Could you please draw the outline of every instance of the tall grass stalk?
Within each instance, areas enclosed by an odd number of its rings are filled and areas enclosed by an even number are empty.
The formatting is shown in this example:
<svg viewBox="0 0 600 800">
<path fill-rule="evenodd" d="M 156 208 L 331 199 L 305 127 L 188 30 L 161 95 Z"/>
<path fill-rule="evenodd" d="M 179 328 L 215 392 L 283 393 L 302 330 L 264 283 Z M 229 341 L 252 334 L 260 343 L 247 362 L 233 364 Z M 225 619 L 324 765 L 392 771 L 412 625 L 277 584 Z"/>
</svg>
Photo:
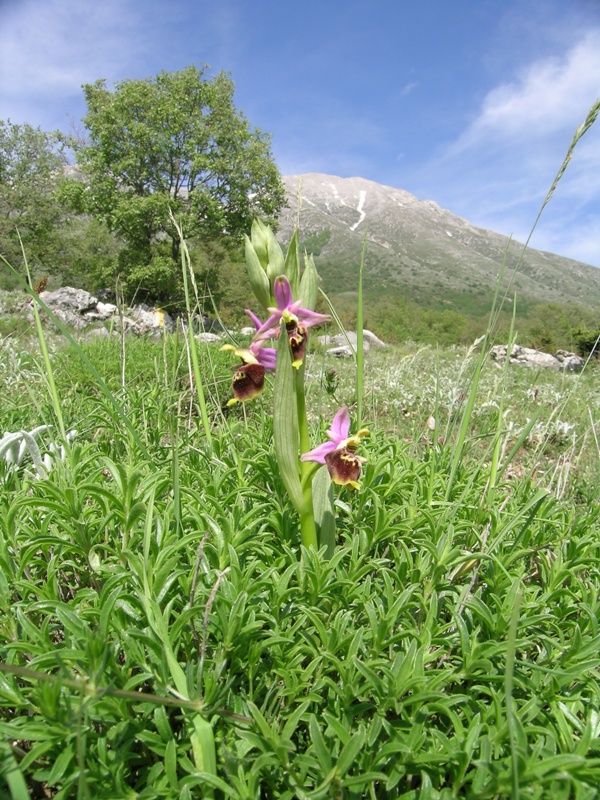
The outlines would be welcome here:
<svg viewBox="0 0 600 800">
<path fill-rule="evenodd" d="M 510 361 L 509 355 L 512 351 L 514 341 L 514 337 L 516 312 L 516 295 L 513 300 L 513 310 L 507 342 L 507 355 L 503 366 L 502 377 L 502 389 L 498 403 L 498 408 L 490 469 L 486 499 L 488 506 L 492 502 L 498 474 L 501 451 L 502 432 L 504 425 L 504 407 L 509 365 Z"/>
<path fill-rule="evenodd" d="M 192 305 L 188 281 L 188 274 L 198 297 L 187 244 L 184 238 L 182 229 L 171 212 L 171 218 L 180 240 L 181 263 L 189 334 L 186 340 L 189 351 L 202 424 L 208 445 L 212 450 L 212 432 L 206 402 L 203 382 L 198 357 L 196 342 L 194 336 Z"/>
<path fill-rule="evenodd" d="M 356 377 L 357 417 L 357 429 L 362 428 L 363 408 L 364 382 L 364 351 L 363 347 L 364 331 L 363 284 L 363 276 L 366 253 L 367 241 L 367 232 L 365 232 L 359 268 L 358 279 L 357 320 Z"/>
<path fill-rule="evenodd" d="M 327 294 L 322 289 L 318 289 L 328 308 L 328 310 L 333 320 L 346 340 L 348 346 L 355 356 L 355 349 L 347 335 L 347 332 L 343 323 Z"/>
<path fill-rule="evenodd" d="M 480 380 L 484 364 L 488 356 L 488 351 L 497 316 L 499 312 L 499 302 L 500 289 L 506 263 L 508 248 L 507 244 L 497 281 L 487 326 L 484 336 L 474 344 L 467 356 L 478 346 L 482 344 L 470 379 L 467 401 L 460 420 L 457 436 L 453 443 L 453 456 L 447 485 L 446 500 L 450 499 L 458 470 L 461 464 L 478 392 Z M 446 439 L 449 440 L 450 428 L 450 420 Z"/>
<path fill-rule="evenodd" d="M 498 311 L 500 311 L 505 300 L 508 296 L 509 291 L 515 276 L 523 260 L 524 256 L 544 210 L 551 199 L 573 156 L 575 148 L 582 137 L 591 127 L 595 122 L 600 112 L 600 98 L 590 108 L 585 120 L 576 130 L 570 143 L 563 161 L 551 185 L 534 221 L 520 254 L 510 276 L 503 300 L 499 307 Z"/>
<path fill-rule="evenodd" d="M 364 317 L 363 280 L 367 243 L 367 234 L 365 233 L 359 266 L 357 294 L 357 318 L 356 329 L 357 340 L 356 347 L 351 343 L 346 330 L 336 310 L 328 296 L 321 288 L 319 290 L 327 305 L 330 314 L 344 338 L 350 350 L 353 354 L 356 368 L 356 406 L 357 428 L 362 427 L 364 392 Z"/>
<path fill-rule="evenodd" d="M 518 627 L 522 593 L 520 586 L 517 590 L 511 616 L 507 640 L 506 662 L 504 680 L 506 711 L 511 757 L 511 800 L 519 800 L 520 796 L 519 722 L 515 714 L 513 702 L 514 676 Z"/>
<path fill-rule="evenodd" d="M 61 406 L 56 387 L 51 361 L 49 355 L 47 344 L 38 308 L 36 302 L 32 302 L 32 308 L 36 327 L 36 331 L 44 365 L 45 373 L 45 379 L 48 387 L 52 405 L 62 441 L 66 443 L 66 431 Z M 33 285 L 26 253 L 21 239 L 19 234 L 19 239 L 26 273 L 29 287 Z M 33 296 L 37 297 L 33 291 Z"/>
<path fill-rule="evenodd" d="M 483 366 L 487 357 L 492 334 L 496 327 L 499 315 L 505 302 L 513 280 L 544 210 L 550 200 L 572 157 L 576 146 L 582 137 L 594 123 L 600 113 L 600 99 L 591 107 L 583 124 L 577 128 L 560 168 L 557 173 L 537 215 L 514 268 L 511 273 L 507 287 L 499 303 L 500 289 L 506 264 L 508 249 L 507 245 L 497 283 L 480 354 L 475 366 L 470 384 L 467 402 L 460 423 L 457 437 L 453 445 L 454 451 L 447 487 L 446 498 L 450 498 L 463 455 L 477 395 Z M 506 469 L 511 460 L 507 459 L 502 470 Z M 509 361 L 510 349 L 505 360 Z M 514 447 L 510 455 L 517 452 Z M 495 476 L 496 481 L 499 477 L 498 471 Z M 534 426 L 532 421 L 529 429 Z"/>
</svg>

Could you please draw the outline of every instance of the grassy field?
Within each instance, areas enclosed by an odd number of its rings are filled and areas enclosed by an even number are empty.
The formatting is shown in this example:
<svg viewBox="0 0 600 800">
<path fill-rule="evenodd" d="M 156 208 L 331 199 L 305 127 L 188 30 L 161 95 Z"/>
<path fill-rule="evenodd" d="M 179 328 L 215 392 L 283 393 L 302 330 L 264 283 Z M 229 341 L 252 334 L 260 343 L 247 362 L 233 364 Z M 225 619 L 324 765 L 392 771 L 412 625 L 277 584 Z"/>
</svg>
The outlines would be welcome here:
<svg viewBox="0 0 600 800">
<path fill-rule="evenodd" d="M 230 409 L 231 356 L 205 344 L 198 349 L 211 438 L 203 427 L 184 336 L 158 341 L 104 339 L 80 343 L 80 351 L 49 337 L 49 362 L 43 360 L 24 331 L 0 340 L 1 433 L 34 432 L 39 454 L 25 436 L 0 461 L 0 796 L 14 798 L 226 798 L 595 798 L 600 784 L 600 542 L 597 422 L 600 414 L 595 363 L 578 375 L 500 368 L 486 361 L 479 375 L 479 350 L 420 348 L 414 344 L 367 355 L 362 424 L 371 430 L 360 451 L 368 458 L 358 491 L 337 488 L 338 546 L 330 561 L 299 545 L 298 522 L 282 485 L 273 451 L 271 388 L 251 404 Z M 333 361 L 316 348 L 307 359 L 307 406 L 317 444 L 340 403 L 355 409 L 356 375 L 353 361 Z"/>
</svg>

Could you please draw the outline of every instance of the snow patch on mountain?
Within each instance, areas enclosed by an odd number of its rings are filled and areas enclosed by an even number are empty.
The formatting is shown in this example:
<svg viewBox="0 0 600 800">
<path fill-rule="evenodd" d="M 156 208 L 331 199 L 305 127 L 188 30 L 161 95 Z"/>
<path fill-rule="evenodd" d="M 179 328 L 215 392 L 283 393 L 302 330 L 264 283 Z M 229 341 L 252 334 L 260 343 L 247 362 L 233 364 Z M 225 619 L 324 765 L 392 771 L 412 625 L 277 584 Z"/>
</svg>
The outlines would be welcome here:
<svg viewBox="0 0 600 800">
<path fill-rule="evenodd" d="M 367 194 L 365 190 L 360 190 L 358 203 L 357 210 L 360 215 L 359 219 L 354 225 L 350 226 L 350 230 L 353 231 L 365 220 L 366 214 L 363 210 L 364 202 L 365 204 Z"/>
</svg>

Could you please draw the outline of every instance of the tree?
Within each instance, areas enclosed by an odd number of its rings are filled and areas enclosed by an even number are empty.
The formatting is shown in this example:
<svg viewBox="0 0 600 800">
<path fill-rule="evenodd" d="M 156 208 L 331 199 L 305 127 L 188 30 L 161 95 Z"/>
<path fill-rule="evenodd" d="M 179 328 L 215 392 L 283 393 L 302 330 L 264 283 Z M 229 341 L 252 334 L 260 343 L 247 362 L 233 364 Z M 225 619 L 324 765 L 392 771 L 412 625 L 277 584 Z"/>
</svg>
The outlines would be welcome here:
<svg viewBox="0 0 600 800">
<path fill-rule="evenodd" d="M 61 257 L 60 236 L 59 230 L 65 217 L 57 199 L 57 190 L 61 179 L 65 159 L 58 134 L 45 132 L 28 124 L 16 124 L 0 120 L 0 252 L 16 270 L 23 264 L 21 240 L 32 272 L 53 271 Z M 3 270 L 2 284 L 7 287 L 14 285 Z"/>
<path fill-rule="evenodd" d="M 162 72 L 154 79 L 126 80 L 116 84 L 113 91 L 107 90 L 104 79 L 84 86 L 87 113 L 83 120 L 89 140 L 74 144 L 78 165 L 85 177 L 85 183 L 70 187 L 72 205 L 103 221 L 126 243 L 120 259 L 121 279 L 139 284 L 134 287 L 153 295 L 151 264 L 158 265 L 164 278 L 166 238 L 172 276 L 168 290 L 163 283 L 161 295 L 175 292 L 179 242 L 170 218 L 170 211 L 182 222 L 186 238 L 239 240 L 256 215 L 272 222 L 283 204 L 284 190 L 270 151 L 270 137 L 252 127 L 233 103 L 234 83 L 222 72 L 211 79 L 205 76 L 206 68 L 189 67 L 179 72 Z M 139 286 L 147 269 L 148 285 Z"/>
</svg>

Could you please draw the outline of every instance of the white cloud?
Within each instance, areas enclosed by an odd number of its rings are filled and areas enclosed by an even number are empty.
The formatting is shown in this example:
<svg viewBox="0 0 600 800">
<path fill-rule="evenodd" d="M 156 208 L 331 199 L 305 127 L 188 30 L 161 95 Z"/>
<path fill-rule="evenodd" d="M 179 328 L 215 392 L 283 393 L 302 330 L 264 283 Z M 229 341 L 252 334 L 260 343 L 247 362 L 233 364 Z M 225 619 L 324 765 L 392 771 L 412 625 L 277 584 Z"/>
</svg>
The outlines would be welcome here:
<svg viewBox="0 0 600 800">
<path fill-rule="evenodd" d="M 516 140 L 531 141 L 565 129 L 571 119 L 578 119 L 591 103 L 600 96 L 600 30 L 592 30 L 561 57 L 555 56 L 541 60 L 530 65 L 520 73 L 514 81 L 497 86 L 487 94 L 478 115 L 452 148 L 454 152 L 492 140 L 498 143 L 506 143 Z"/>
<path fill-rule="evenodd" d="M 35 111 L 36 103 L 54 98 L 59 105 L 64 99 L 81 93 L 81 84 L 105 77 L 110 81 L 119 75 L 125 64 L 130 63 L 135 50 L 136 38 L 133 34 L 136 19 L 127 0 L 104 0 L 100 3 L 83 3 L 78 0 L 24 0 L 5 11 L 0 36 L 0 72 L 3 76 L 0 98 L 1 106 Z"/>
<path fill-rule="evenodd" d="M 511 80 L 501 83 L 488 92 L 474 117 L 459 137 L 446 145 L 422 172 L 419 191 L 434 196 L 431 186 L 444 185 L 442 196 L 435 196 L 439 202 L 478 225 L 524 239 L 564 158 L 576 128 L 584 121 L 590 107 L 600 96 L 600 28 L 588 31 L 561 54 L 532 62 Z M 597 228 L 584 220 L 594 213 L 600 216 L 600 124 L 599 120 L 580 141 L 551 201 L 553 231 L 547 229 L 546 210 L 531 245 L 600 265 L 600 239 L 593 240 Z"/>
<path fill-rule="evenodd" d="M 409 95 L 418 85 L 418 81 L 412 81 L 405 84 L 401 89 L 399 94 L 403 97 Z"/>
</svg>

